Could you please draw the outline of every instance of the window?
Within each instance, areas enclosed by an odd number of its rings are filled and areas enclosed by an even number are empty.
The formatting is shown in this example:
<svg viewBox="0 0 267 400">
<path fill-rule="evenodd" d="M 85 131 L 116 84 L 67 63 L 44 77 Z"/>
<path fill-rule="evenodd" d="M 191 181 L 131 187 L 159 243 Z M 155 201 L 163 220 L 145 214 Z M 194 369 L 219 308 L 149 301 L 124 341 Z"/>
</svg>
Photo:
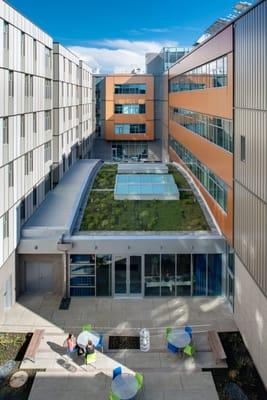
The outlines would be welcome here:
<svg viewBox="0 0 267 400">
<path fill-rule="evenodd" d="M 170 84 L 169 91 L 172 92 L 186 91 L 197 90 L 202 90 L 207 88 L 220 87 L 227 86 L 227 57 L 225 56 L 213 61 L 209 63 L 196 68 L 182 74 L 171 79 Z"/>
<path fill-rule="evenodd" d="M 33 113 L 33 133 L 37 133 L 37 113 L 35 113 L 37 112 Z"/>
<path fill-rule="evenodd" d="M 28 153 L 24 155 L 24 171 L 26 176 L 29 175 L 29 155 Z"/>
<path fill-rule="evenodd" d="M 115 104 L 115 113 L 118 114 L 143 114 L 146 112 L 145 109 L 145 104 Z"/>
<path fill-rule="evenodd" d="M 246 160 L 246 140 L 245 136 L 241 135 L 240 138 L 240 157 L 242 162 L 245 162 Z"/>
<path fill-rule="evenodd" d="M 72 107 L 69 107 L 69 120 L 73 119 L 72 118 Z"/>
<path fill-rule="evenodd" d="M 38 60 L 37 59 L 37 40 L 35 39 L 33 39 L 33 53 L 34 61 Z"/>
<path fill-rule="evenodd" d="M 116 84 L 114 87 L 114 93 L 117 94 L 145 94 L 146 92 L 146 84 Z"/>
<path fill-rule="evenodd" d="M 69 61 L 69 73 L 71 76 L 72 72 L 72 63 L 73 62 Z"/>
<path fill-rule="evenodd" d="M 4 239 L 9 237 L 9 215 L 7 211 L 3 216 L 3 237 Z"/>
<path fill-rule="evenodd" d="M 32 172 L 33 172 L 33 151 L 31 151 L 28 153 L 29 161 L 29 171 Z"/>
<path fill-rule="evenodd" d="M 13 162 L 12 162 L 8 164 L 8 185 L 9 187 L 13 187 L 14 185 L 14 173 Z"/>
<path fill-rule="evenodd" d="M 24 198 L 21 202 L 20 209 L 20 217 L 21 221 L 25 220 L 25 214 L 26 216 L 25 209 L 25 200 Z"/>
<path fill-rule="evenodd" d="M 160 255 L 158 254 L 152 254 L 150 255 L 145 255 L 145 296 L 159 296 L 160 294 Z"/>
<path fill-rule="evenodd" d="M 8 122 L 8 118 L 6 117 L 4 118 L 3 119 L 3 144 L 8 144 L 9 142 L 9 135 Z"/>
<path fill-rule="evenodd" d="M 51 130 L 51 111 L 45 111 L 45 131 L 50 130 Z"/>
<path fill-rule="evenodd" d="M 5 50 L 8 50 L 9 48 L 9 24 L 5 21 L 4 20 L 3 29 L 3 45 Z"/>
<path fill-rule="evenodd" d="M 51 80 L 47 79 L 45 79 L 45 98 L 47 99 L 51 99 L 52 97 L 52 84 Z"/>
<path fill-rule="evenodd" d="M 33 206 L 35 207 L 37 204 L 37 189 L 35 186 L 33 189 Z"/>
<path fill-rule="evenodd" d="M 115 124 L 114 126 L 116 135 L 125 134 L 142 134 L 146 133 L 146 125 L 144 124 Z"/>
<path fill-rule="evenodd" d="M 25 138 L 25 116 L 23 115 L 21 115 L 21 138 Z"/>
<path fill-rule="evenodd" d="M 33 97 L 33 76 L 29 75 L 25 75 L 25 96 L 28 97 Z"/>
<path fill-rule="evenodd" d="M 227 212 L 227 185 L 218 177 L 203 164 L 187 149 L 179 142 L 171 136 L 169 136 L 169 145 L 175 152 L 196 177 L 218 204 Z"/>
<path fill-rule="evenodd" d="M 51 142 L 48 142 L 44 144 L 44 156 L 45 162 L 46 162 L 50 160 L 51 160 Z"/>
<path fill-rule="evenodd" d="M 25 56 L 25 33 L 23 32 L 21 32 L 21 54 L 24 58 Z"/>
<path fill-rule="evenodd" d="M 217 117 L 214 117 L 189 110 L 181 108 L 170 107 L 170 119 L 174 121 L 178 124 L 210 141 L 227 150 L 233 153 L 233 143 L 232 122 L 233 121 Z"/>
<path fill-rule="evenodd" d="M 14 95 L 14 75 L 13 71 L 9 71 L 8 86 L 8 93 L 9 97 L 13 97 Z"/>
<path fill-rule="evenodd" d="M 51 50 L 47 47 L 45 47 L 45 66 L 47 69 L 51 69 Z"/>
</svg>

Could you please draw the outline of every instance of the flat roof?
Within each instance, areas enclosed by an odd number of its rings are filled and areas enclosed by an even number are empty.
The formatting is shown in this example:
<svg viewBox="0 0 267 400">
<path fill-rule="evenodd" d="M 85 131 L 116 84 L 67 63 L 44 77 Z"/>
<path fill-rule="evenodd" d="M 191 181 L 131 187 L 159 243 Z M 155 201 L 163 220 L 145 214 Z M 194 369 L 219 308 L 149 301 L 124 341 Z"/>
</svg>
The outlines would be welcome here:
<svg viewBox="0 0 267 400">
<path fill-rule="evenodd" d="M 80 160 L 68 171 L 54 190 L 50 191 L 46 199 L 22 228 L 22 238 L 47 237 L 56 236 L 58 237 L 63 234 L 71 234 L 80 207 L 85 195 L 88 191 L 88 186 L 91 180 L 98 168 L 101 164 L 99 160 Z"/>
</svg>

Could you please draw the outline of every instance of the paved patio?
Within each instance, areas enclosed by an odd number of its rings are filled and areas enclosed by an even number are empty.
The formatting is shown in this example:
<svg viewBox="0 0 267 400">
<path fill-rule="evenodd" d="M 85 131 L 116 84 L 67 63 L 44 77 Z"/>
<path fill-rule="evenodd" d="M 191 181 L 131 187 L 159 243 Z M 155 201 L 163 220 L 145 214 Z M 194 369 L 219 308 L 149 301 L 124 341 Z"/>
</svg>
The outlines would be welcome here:
<svg viewBox="0 0 267 400">
<path fill-rule="evenodd" d="M 167 326 L 183 326 L 187 324 L 193 325 L 194 332 L 213 329 L 220 331 L 230 331 L 237 330 L 232 313 L 226 299 L 221 297 L 194 297 L 127 299 L 99 298 L 72 298 L 69 310 L 59 310 L 60 297 L 52 295 L 23 295 L 5 316 L 4 322 L 0 327 L 1 331 L 31 331 L 37 328 L 43 328 L 48 333 L 72 332 L 76 334 L 80 331 L 82 325 L 89 322 L 97 329 L 109 333 L 127 332 L 127 334 L 136 334 L 143 326 L 157 332 Z"/>
<path fill-rule="evenodd" d="M 205 368 L 219 368 L 227 366 L 224 362 L 216 364 L 207 339 L 207 331 L 213 329 L 220 331 L 237 330 L 230 308 L 224 298 L 167 298 L 133 299 L 73 298 L 69 310 L 58 310 L 60 298 L 52 295 L 40 296 L 27 296 L 20 298 L 17 304 L 6 314 L 4 324 L 0 327 L 0 331 L 32 331 L 37 328 L 46 330 L 38 350 L 35 363 L 28 361 L 22 362 L 21 369 L 45 369 L 45 372 L 38 372 L 30 396 L 30 400 L 40 400 L 49 398 L 66 399 L 76 399 L 79 392 L 79 400 L 85 398 L 107 399 L 110 390 L 113 368 L 120 365 L 123 371 L 134 374 L 137 370 L 144 374 L 145 388 L 140 398 L 146 400 L 154 399 L 161 400 L 170 400 L 180 398 L 191 400 L 219 400 L 211 374 L 201 370 Z M 84 323 L 91 323 L 96 331 L 103 333 L 105 337 L 104 354 L 97 352 L 97 359 L 93 366 L 85 366 L 83 358 L 75 355 L 72 359 L 66 355 L 66 349 L 62 346 L 67 333 L 71 332 L 77 335 Z M 177 354 L 172 354 L 167 351 L 164 336 L 165 326 L 183 326 L 189 323 L 193 328 L 193 339 L 198 351 L 193 358 L 179 358 Z M 149 328 L 151 339 L 151 350 L 147 353 L 143 353 L 138 350 L 108 350 L 108 335 L 138 335 L 141 327 Z"/>
</svg>

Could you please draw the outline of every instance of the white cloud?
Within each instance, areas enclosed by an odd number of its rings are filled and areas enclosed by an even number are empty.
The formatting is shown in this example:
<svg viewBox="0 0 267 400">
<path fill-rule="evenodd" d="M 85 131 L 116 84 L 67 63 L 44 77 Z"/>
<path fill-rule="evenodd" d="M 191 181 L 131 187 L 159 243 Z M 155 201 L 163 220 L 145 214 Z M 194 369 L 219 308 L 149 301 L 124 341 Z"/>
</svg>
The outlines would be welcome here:
<svg viewBox="0 0 267 400">
<path fill-rule="evenodd" d="M 130 72 L 135 68 L 139 68 L 143 71 L 145 71 L 145 54 L 149 52 L 159 52 L 163 46 L 177 46 L 178 44 L 173 41 L 164 41 L 160 42 L 152 41 L 134 41 L 118 39 L 114 40 L 105 39 L 101 41 L 89 42 L 87 46 L 72 46 L 68 48 L 78 55 L 82 59 L 86 61 L 93 68 L 98 70 L 103 73 L 115 73 Z"/>
</svg>

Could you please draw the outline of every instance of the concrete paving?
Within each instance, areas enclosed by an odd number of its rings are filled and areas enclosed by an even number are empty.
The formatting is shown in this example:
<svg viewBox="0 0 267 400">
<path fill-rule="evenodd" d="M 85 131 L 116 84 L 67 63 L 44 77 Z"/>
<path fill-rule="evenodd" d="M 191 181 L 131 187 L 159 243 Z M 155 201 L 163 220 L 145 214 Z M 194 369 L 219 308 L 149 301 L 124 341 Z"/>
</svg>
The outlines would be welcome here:
<svg viewBox="0 0 267 400">
<path fill-rule="evenodd" d="M 66 400 L 87 399 L 107 400 L 111 387 L 112 378 L 101 372 L 78 372 L 65 374 L 60 372 L 56 373 L 53 371 L 38 372 L 33 385 L 29 400 L 45 400 L 49 399 Z M 218 396 L 214 385 L 212 375 L 208 372 L 200 372 L 192 374 L 181 374 L 174 371 L 170 372 L 144 372 L 144 390 L 138 394 L 138 399 L 147 400 L 175 400 L 179 399 L 192 400 L 218 400 Z"/>
<path fill-rule="evenodd" d="M 139 398 L 145 400 L 156 399 L 169 400 L 181 398 L 188 400 L 218 400 L 217 394 L 211 374 L 207 372 L 201 372 L 203 368 L 219 368 L 227 366 L 224 362 L 216 364 L 207 339 L 207 331 L 213 329 L 220 331 L 237 330 L 230 308 L 224 298 L 165 298 L 133 299 L 73 298 L 69 310 L 59 310 L 60 298 L 52 295 L 40 296 L 32 296 L 26 295 L 21 298 L 5 316 L 4 324 L 0 327 L 0 331 L 24 332 L 42 328 L 46 331 L 37 352 L 35 364 L 30 361 L 22 362 L 21 369 L 45 369 L 45 372 L 38 372 L 31 391 L 30 400 L 55 399 L 107 399 L 110 390 L 113 368 L 120 365 L 123 371 L 134 374 L 137 370 L 145 375 L 144 389 Z M 66 353 L 63 343 L 68 332 L 78 334 L 85 323 L 91 323 L 96 331 L 105 335 L 104 354 L 97 352 L 96 362 L 92 365 L 85 366 L 83 358 L 74 355 L 71 359 Z M 196 355 L 192 358 L 180 357 L 167 351 L 164 333 L 167 326 L 183 326 L 187 324 L 193 325 L 193 339 L 197 349 Z M 142 353 L 138 350 L 122 350 L 116 351 L 108 349 L 108 340 L 110 335 L 137 335 L 142 327 L 150 328 L 151 347 L 149 353 Z"/>
</svg>

